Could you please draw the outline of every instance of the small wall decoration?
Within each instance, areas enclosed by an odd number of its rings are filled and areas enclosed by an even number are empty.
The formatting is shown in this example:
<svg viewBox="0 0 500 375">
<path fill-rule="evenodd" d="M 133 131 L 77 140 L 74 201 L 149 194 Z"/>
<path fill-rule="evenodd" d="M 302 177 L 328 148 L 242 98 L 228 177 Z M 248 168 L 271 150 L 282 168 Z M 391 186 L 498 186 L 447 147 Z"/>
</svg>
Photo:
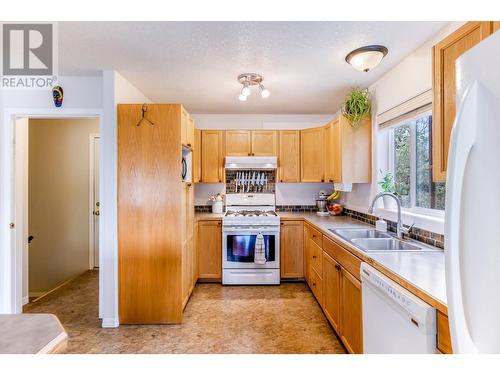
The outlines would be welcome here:
<svg viewBox="0 0 500 375">
<path fill-rule="evenodd" d="M 54 105 L 57 107 L 61 107 L 63 103 L 63 96 L 64 98 L 63 89 L 61 86 L 56 86 L 52 88 L 52 96 L 54 101 Z"/>
</svg>

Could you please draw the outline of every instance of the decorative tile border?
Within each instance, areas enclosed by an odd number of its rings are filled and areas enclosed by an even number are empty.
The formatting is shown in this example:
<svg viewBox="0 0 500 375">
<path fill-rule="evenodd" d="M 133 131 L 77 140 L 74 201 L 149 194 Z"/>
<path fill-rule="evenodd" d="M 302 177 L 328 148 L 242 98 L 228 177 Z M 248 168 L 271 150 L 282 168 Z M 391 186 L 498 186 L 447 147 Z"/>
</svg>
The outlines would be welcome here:
<svg viewBox="0 0 500 375">
<path fill-rule="evenodd" d="M 316 212 L 318 208 L 314 205 L 279 205 L 277 206 L 276 207 L 276 212 Z"/>
</svg>

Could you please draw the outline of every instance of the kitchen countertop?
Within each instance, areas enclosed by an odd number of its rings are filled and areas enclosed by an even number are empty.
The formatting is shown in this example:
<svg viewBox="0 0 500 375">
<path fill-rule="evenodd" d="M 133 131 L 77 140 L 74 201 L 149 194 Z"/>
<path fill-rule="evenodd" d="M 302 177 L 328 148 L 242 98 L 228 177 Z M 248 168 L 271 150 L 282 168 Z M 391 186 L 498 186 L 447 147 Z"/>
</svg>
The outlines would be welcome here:
<svg viewBox="0 0 500 375">
<path fill-rule="evenodd" d="M 346 216 L 332 216 L 322 217 L 310 212 L 278 212 L 281 220 L 304 220 L 340 244 L 352 253 L 371 265 L 445 314 L 447 314 L 447 307 L 444 259 L 444 251 L 432 252 L 374 252 L 366 253 L 330 231 L 328 229 L 347 228 L 373 228 L 373 226 Z M 196 220 L 220 220 L 224 214 L 200 213 L 195 213 Z"/>
<path fill-rule="evenodd" d="M 195 221 L 212 220 L 221 220 L 224 215 L 224 213 L 219 214 L 208 212 L 195 212 L 194 219 L 195 217 Z"/>
<path fill-rule="evenodd" d="M 0 354 L 34 354 L 57 353 L 63 351 L 66 346 L 67 340 L 67 334 L 56 316 L 51 314 L 0 314 Z"/>
</svg>

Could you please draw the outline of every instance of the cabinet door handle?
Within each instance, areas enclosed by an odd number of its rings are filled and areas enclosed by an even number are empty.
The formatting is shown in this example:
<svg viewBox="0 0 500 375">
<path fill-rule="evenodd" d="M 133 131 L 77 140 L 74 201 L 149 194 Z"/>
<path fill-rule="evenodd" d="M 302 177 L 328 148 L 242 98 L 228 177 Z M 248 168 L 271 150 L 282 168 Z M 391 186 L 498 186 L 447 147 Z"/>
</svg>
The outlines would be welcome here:
<svg viewBox="0 0 500 375">
<path fill-rule="evenodd" d="M 332 183 L 335 182 L 331 179 L 328 181 Z"/>
<path fill-rule="evenodd" d="M 191 144 L 189 143 L 186 144 L 188 145 L 186 146 L 191 147 Z"/>
<path fill-rule="evenodd" d="M 338 271 L 342 270 L 340 269 L 342 268 L 338 265 L 335 265 L 335 269 Z"/>
<path fill-rule="evenodd" d="M 314 234 L 311 236 L 314 238 L 316 238 L 316 235 Z"/>
<path fill-rule="evenodd" d="M 316 259 L 316 256 L 314 255 L 311 257 L 314 259 Z"/>
<path fill-rule="evenodd" d="M 314 282 L 311 284 L 314 286 L 316 286 L 316 283 Z"/>
</svg>

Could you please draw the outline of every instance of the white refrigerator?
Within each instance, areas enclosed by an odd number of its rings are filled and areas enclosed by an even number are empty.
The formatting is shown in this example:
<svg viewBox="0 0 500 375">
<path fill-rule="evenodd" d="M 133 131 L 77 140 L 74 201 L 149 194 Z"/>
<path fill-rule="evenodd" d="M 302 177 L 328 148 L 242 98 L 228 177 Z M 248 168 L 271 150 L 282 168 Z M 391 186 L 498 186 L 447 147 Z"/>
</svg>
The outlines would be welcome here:
<svg viewBox="0 0 500 375">
<path fill-rule="evenodd" d="M 458 59 L 456 65 L 457 95 L 457 114 L 451 135 L 448 163 L 445 235 L 446 281 L 451 338 L 454 353 L 500 353 L 500 31 L 480 43 Z"/>
</svg>

